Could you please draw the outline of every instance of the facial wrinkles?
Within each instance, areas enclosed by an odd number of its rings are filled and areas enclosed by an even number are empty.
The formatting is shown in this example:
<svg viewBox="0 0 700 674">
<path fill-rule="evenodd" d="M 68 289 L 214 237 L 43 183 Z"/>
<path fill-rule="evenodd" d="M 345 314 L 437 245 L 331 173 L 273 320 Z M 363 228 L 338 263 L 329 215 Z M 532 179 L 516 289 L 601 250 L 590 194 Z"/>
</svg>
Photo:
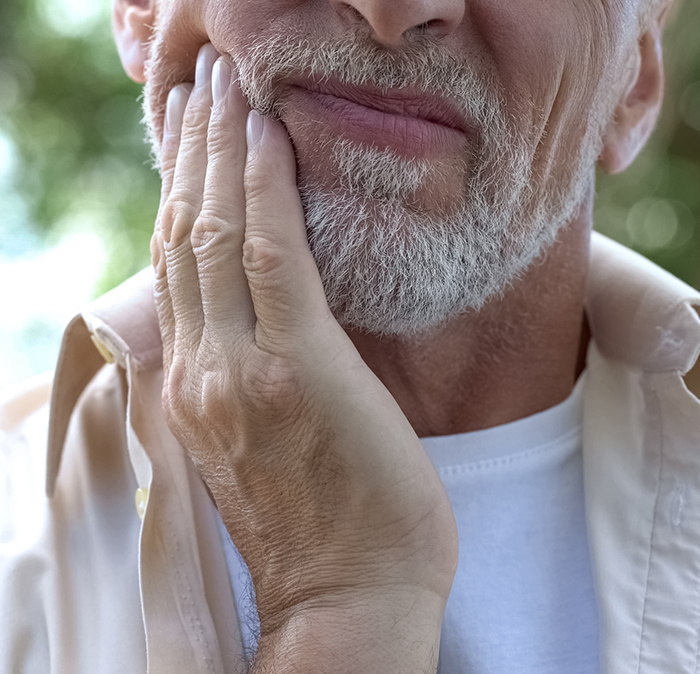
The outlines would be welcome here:
<svg viewBox="0 0 700 674">
<path fill-rule="evenodd" d="M 238 66 L 241 87 L 254 109 L 284 119 L 289 80 L 303 75 L 320 83 L 331 77 L 347 84 L 386 89 L 407 87 L 448 96 L 459 101 L 477 132 L 468 155 L 455 163 L 454 158 L 434 161 L 406 158 L 393 152 L 337 138 L 318 146 L 318 152 L 329 158 L 335 180 L 332 186 L 321 184 L 301 167 L 298 182 L 306 216 L 309 242 L 321 275 L 329 305 L 341 324 L 381 334 L 415 336 L 456 315 L 479 308 L 490 298 L 504 291 L 554 239 L 559 229 L 573 217 L 586 189 L 599 141 L 593 129 L 586 137 L 574 162 L 575 170 L 561 183 L 538 185 L 531 180 L 532 130 L 522 117 L 510 113 L 495 78 L 476 61 L 460 61 L 429 39 L 419 39 L 400 50 L 388 51 L 355 32 L 333 42 L 286 34 L 252 38 L 246 48 L 232 55 Z M 444 212 L 419 208 L 415 196 L 420 189 L 428 189 L 444 170 L 461 171 L 464 176 L 456 207 Z M 158 65 L 158 39 L 154 44 L 152 72 L 165 71 L 167 64 Z"/>
</svg>

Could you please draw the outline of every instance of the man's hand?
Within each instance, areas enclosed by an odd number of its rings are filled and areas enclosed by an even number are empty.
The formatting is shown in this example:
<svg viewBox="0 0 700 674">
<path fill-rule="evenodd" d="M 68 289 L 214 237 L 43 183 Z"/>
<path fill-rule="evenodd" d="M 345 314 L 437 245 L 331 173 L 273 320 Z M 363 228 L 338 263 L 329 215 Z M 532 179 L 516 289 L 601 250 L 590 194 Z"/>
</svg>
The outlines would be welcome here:
<svg viewBox="0 0 700 674">
<path fill-rule="evenodd" d="M 164 407 L 171 430 L 190 454 L 212 494 L 230 535 L 251 570 L 262 627 L 257 671 L 425 673 L 435 671 L 441 621 L 456 566 L 457 534 L 448 498 L 415 433 L 391 395 L 368 368 L 328 309 L 319 275 L 307 244 L 292 145 L 282 124 L 251 113 L 245 133 L 248 110 L 228 57 L 219 58 L 212 45 L 206 45 L 199 54 L 195 86 L 181 85 L 170 94 L 163 150 L 163 195 L 151 252 L 157 273 L 156 296 L 164 348 Z"/>
</svg>

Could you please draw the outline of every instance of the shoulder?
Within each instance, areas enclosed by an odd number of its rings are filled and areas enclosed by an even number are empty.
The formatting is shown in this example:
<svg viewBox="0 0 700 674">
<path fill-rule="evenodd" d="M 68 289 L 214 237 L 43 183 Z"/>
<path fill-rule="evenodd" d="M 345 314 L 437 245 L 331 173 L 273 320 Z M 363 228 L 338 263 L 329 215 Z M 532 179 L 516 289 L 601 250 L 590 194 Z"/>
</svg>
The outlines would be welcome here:
<svg viewBox="0 0 700 674">
<path fill-rule="evenodd" d="M 45 504 L 45 494 L 52 497 L 66 444 L 76 445 L 67 453 L 89 455 L 87 445 L 101 447 L 102 455 L 108 456 L 107 446 L 124 447 L 126 411 L 126 360 L 134 370 L 160 366 L 160 343 L 152 296 L 152 272 L 145 270 L 115 290 L 96 300 L 70 322 L 65 331 L 55 372 L 40 375 L 0 394 L 0 545 L 25 537 L 36 527 L 28 526 L 32 512 L 38 522 L 39 504 Z M 116 360 L 118 365 L 104 365 Z"/>
<path fill-rule="evenodd" d="M 61 476 L 48 498 L 45 477 L 52 458 L 47 450 L 50 422 L 49 383 L 35 382 L 4 401 L 0 408 L 2 427 L 0 434 L 0 622 L 0 672 L 47 671 L 58 661 L 70 671 L 87 671 L 77 662 L 108 665 L 110 644 L 129 642 L 132 664 L 142 664 L 143 627 L 138 619 L 140 604 L 138 588 L 138 538 L 141 524 L 133 501 L 136 485 L 128 456 L 126 436 L 126 373 L 116 365 L 102 365 L 82 391 L 71 414 L 62 460 Z M 53 397 L 61 394 L 54 388 Z"/>
<path fill-rule="evenodd" d="M 95 301 L 71 322 L 65 332 L 54 379 L 48 435 L 46 487 L 48 495 L 52 494 L 61 463 L 67 432 L 77 404 L 85 389 L 105 363 L 116 363 L 119 369 L 129 377 L 141 372 L 160 368 L 162 355 L 159 327 L 153 297 L 153 270 L 147 268 L 118 287 Z"/>
<path fill-rule="evenodd" d="M 601 353 L 607 358 L 621 362 L 637 370 L 649 373 L 676 372 L 691 378 L 700 356 L 700 292 L 684 283 L 642 256 L 594 232 L 592 240 L 586 311 L 594 340 Z"/>
</svg>

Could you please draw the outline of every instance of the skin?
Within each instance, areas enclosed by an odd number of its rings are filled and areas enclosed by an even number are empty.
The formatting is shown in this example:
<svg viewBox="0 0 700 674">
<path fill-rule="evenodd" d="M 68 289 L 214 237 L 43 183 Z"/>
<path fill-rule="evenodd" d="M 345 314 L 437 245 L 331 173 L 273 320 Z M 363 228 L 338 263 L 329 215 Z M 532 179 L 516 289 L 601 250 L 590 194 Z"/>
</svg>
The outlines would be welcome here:
<svg viewBox="0 0 700 674">
<path fill-rule="evenodd" d="M 330 313 L 306 240 L 295 169 L 312 159 L 312 140 L 294 125 L 293 111 L 283 124 L 249 115 L 227 55 L 211 71 L 215 60 L 251 32 L 282 19 L 331 31 L 353 22 L 366 22 L 377 41 L 391 49 L 419 24 L 456 53 L 477 50 L 510 94 L 507 105 L 527 113 L 537 181 L 555 180 L 580 139 L 599 73 L 619 55 L 623 9 L 637 10 L 634 2 L 565 2 L 555 7 L 537 0 L 498 2 L 450 0 L 370 0 L 295 2 L 288 0 L 241 0 L 235 4 L 221 0 L 171 0 L 158 15 L 171 49 L 174 79 L 191 82 L 199 53 L 195 86 L 179 85 L 170 95 L 163 144 L 163 195 L 151 251 L 157 275 L 156 296 L 164 348 L 164 411 L 173 432 L 192 457 L 253 577 L 262 622 L 257 672 L 435 672 L 442 616 L 456 566 L 458 541 L 449 501 L 418 440 L 419 436 L 463 432 L 505 423 L 550 407 L 567 397 L 583 364 L 587 335 L 583 310 L 594 180 L 579 214 L 542 259 L 479 313 L 462 315 L 417 342 L 344 332 Z M 625 83 L 599 159 L 603 167 L 616 172 L 630 163 L 650 133 L 659 110 L 663 85 L 659 17 L 619 65 L 619 80 Z M 155 9 L 146 2 L 115 0 L 115 33 L 125 69 L 141 82 Z M 449 198 L 449 186 L 435 185 L 435 197 Z"/>
</svg>

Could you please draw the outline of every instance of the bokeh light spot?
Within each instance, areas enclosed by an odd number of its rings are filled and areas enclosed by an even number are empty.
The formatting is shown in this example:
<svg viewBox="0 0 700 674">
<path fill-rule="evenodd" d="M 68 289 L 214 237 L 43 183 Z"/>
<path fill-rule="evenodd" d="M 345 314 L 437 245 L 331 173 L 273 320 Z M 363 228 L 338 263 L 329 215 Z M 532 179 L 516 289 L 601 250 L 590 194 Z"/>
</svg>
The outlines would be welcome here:
<svg viewBox="0 0 700 674">
<path fill-rule="evenodd" d="M 649 251 L 657 250 L 669 246 L 676 236 L 679 228 L 679 220 L 676 211 L 671 203 L 664 199 L 646 198 L 637 202 L 630 210 L 627 221 L 627 231 L 633 245 Z"/>
<path fill-rule="evenodd" d="M 102 2 L 95 2 L 95 0 L 41 0 L 38 4 L 39 15 L 45 24 L 57 33 L 69 37 L 77 37 L 84 36 L 91 32 L 109 11 L 110 3 Z"/>
</svg>

